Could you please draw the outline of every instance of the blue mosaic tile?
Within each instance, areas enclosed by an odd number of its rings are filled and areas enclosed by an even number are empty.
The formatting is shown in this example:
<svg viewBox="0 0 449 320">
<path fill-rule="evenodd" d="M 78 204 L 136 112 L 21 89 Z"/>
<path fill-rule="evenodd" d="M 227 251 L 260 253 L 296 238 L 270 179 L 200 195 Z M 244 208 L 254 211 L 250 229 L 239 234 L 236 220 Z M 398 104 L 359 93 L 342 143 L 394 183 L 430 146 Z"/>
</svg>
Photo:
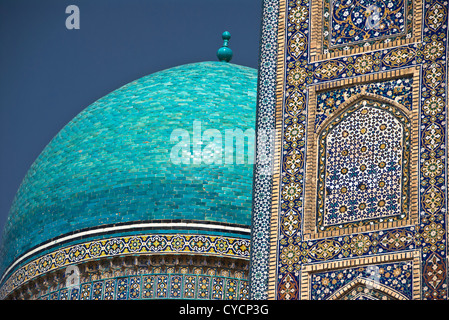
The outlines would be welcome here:
<svg viewBox="0 0 449 320">
<path fill-rule="evenodd" d="M 371 44 L 375 41 L 384 41 L 387 39 L 410 36 L 412 28 L 413 0 L 391 0 L 387 1 L 367 0 L 358 0 L 349 2 L 340 0 L 326 1 L 324 3 L 324 22 L 323 35 L 328 48 L 341 48 L 353 44 L 362 45 L 366 43 Z"/>
<path fill-rule="evenodd" d="M 448 299 L 447 272 L 447 147 L 447 52 L 448 2 L 439 0 L 419 1 L 407 0 L 382 2 L 367 0 L 341 1 L 337 0 L 311 1 L 302 0 L 276 1 L 265 0 L 262 29 L 260 79 L 277 79 L 276 86 L 268 81 L 260 82 L 257 121 L 257 132 L 263 132 L 274 126 L 281 128 L 279 151 L 276 155 L 274 173 L 279 176 L 279 190 L 276 195 L 271 193 L 272 179 L 259 175 L 264 166 L 265 150 L 257 149 L 255 179 L 251 267 L 251 297 L 255 299 L 321 299 L 318 290 L 323 290 L 323 283 L 318 284 L 311 298 L 310 279 L 304 276 L 304 270 L 315 263 L 328 262 L 327 267 L 351 257 L 360 265 L 373 263 L 366 259 L 382 254 L 393 255 L 415 249 L 414 274 L 412 295 L 409 287 L 396 290 L 395 283 L 383 284 L 388 289 L 375 292 L 369 297 L 363 294 L 364 287 L 355 287 L 343 299 L 385 299 L 393 291 L 400 291 L 403 299 Z M 364 232 L 373 221 L 366 215 L 362 217 L 360 210 L 366 210 L 364 203 L 358 203 L 359 209 L 350 217 L 344 214 L 324 217 L 324 222 L 339 224 L 333 231 L 320 234 L 314 233 L 319 227 L 316 212 L 307 211 L 320 201 L 304 198 L 307 173 L 319 159 L 307 150 L 306 140 L 313 134 L 313 123 L 317 128 L 330 117 L 338 117 L 338 106 L 363 88 L 398 103 L 414 113 L 413 119 L 419 119 L 419 125 L 412 123 L 419 147 L 412 146 L 411 164 L 418 166 L 418 177 L 413 177 L 412 183 L 418 186 L 416 194 L 405 194 L 400 198 L 418 202 L 408 207 L 412 210 L 416 207 L 420 215 L 406 229 L 404 221 L 394 220 L 390 226 L 373 227 L 371 232 Z M 364 218 L 360 227 L 351 226 L 344 230 L 345 218 Z M 316 101 L 309 98 L 317 87 L 317 116 L 311 112 Z M 419 76 L 412 78 L 418 83 L 404 82 L 408 70 Z M 279 118 L 272 117 L 276 99 L 279 103 Z M 353 146 L 363 148 L 364 139 L 354 139 Z M 273 47 L 284 51 L 269 51 L 264 45 L 268 40 Z M 278 194 L 280 205 L 270 207 L 270 200 L 276 198 Z M 328 286 L 329 294 L 335 293 L 339 288 Z M 285 30 L 278 33 L 275 27 L 285 24 Z M 363 181 L 354 180 L 351 185 L 359 187 Z M 396 188 L 389 196 L 399 199 Z M 395 278 L 409 283 L 398 272 Z M 272 88 L 277 88 L 277 94 L 273 98 Z M 334 151 L 341 152 L 347 151 L 337 147 Z M 349 199 L 348 206 L 357 206 Z M 405 171 L 401 179 L 409 177 Z M 346 161 L 347 166 L 353 165 L 352 161 Z M 348 207 L 339 207 L 345 212 Z M 359 169 L 365 170 L 361 163 Z"/>
<path fill-rule="evenodd" d="M 129 276 L 93 281 L 88 281 L 78 286 L 66 288 L 57 288 L 41 294 L 37 299 L 42 300 L 113 300 L 158 299 L 208 299 L 210 298 L 220 300 L 248 300 L 248 280 L 229 277 L 203 275 L 183 274 L 176 274 L 143 275 Z M 196 283 L 198 283 L 199 291 L 197 291 Z"/>
</svg>

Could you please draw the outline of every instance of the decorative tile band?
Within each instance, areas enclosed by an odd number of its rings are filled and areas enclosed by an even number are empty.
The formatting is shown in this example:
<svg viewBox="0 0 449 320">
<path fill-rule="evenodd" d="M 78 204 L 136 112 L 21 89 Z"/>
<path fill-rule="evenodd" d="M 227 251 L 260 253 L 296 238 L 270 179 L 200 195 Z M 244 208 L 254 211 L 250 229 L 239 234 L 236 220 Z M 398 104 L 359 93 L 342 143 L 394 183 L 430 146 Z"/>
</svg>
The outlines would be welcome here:
<svg viewBox="0 0 449 320">
<path fill-rule="evenodd" d="M 182 230 L 202 230 L 226 232 L 245 234 L 250 235 L 250 230 L 248 227 L 241 225 L 212 222 L 189 220 L 155 220 L 150 222 L 129 223 L 112 225 L 86 229 L 56 238 L 42 244 L 32 249 L 14 261 L 5 272 L 0 280 L 0 283 L 2 283 L 7 274 L 23 261 L 32 256 L 57 245 L 91 236 L 114 233 L 138 230 L 169 230 L 173 229 Z"/>
<path fill-rule="evenodd" d="M 278 55 L 283 55 L 283 51 L 279 51 L 278 40 L 278 30 L 283 32 L 283 25 L 278 26 L 282 12 L 285 12 L 285 4 L 281 8 L 279 0 L 263 0 L 263 16 L 261 28 L 259 71 L 256 128 L 256 138 L 257 144 L 253 180 L 253 196 L 252 227 L 251 239 L 252 243 L 250 273 L 250 299 L 267 299 L 268 283 L 268 272 L 269 266 L 272 262 L 269 251 L 270 243 L 270 222 L 272 206 L 272 193 L 275 177 L 273 176 L 275 139 L 275 135 L 278 129 L 275 124 L 278 110 L 276 107 L 279 95 L 282 95 L 282 86 L 276 77 L 280 74 L 276 71 L 278 67 L 284 65 L 278 61 Z"/>
<path fill-rule="evenodd" d="M 156 254 L 160 255 L 169 254 L 198 254 L 210 256 L 216 256 L 232 258 L 249 259 L 250 240 L 231 237 L 205 235 L 197 234 L 193 235 L 177 234 L 163 234 L 153 235 L 143 234 L 137 235 L 110 238 L 72 245 L 60 249 L 46 254 L 33 260 L 20 268 L 7 278 L 0 289 L 0 299 L 6 297 L 8 293 L 12 291 L 26 282 L 48 272 L 76 263 L 108 257 L 143 254 Z"/>
<path fill-rule="evenodd" d="M 272 267 L 276 265 L 277 255 L 276 244 L 278 229 L 279 210 L 281 198 L 280 195 L 281 179 L 281 175 L 278 168 L 281 168 L 281 159 L 283 132 L 283 118 L 282 114 L 284 97 L 285 65 L 284 59 L 285 55 L 285 49 L 283 44 L 285 43 L 286 8 L 285 4 L 280 3 L 279 9 L 278 46 L 278 56 L 276 74 L 276 97 L 275 120 L 275 136 L 273 152 L 273 186 L 271 194 L 272 198 L 271 197 L 270 248 L 269 250 L 270 254 L 269 265 L 271 270 L 275 270 Z M 276 276 L 273 272 L 269 272 L 268 279 L 268 300 L 273 298 L 269 293 L 275 289 L 276 283 Z"/>
<path fill-rule="evenodd" d="M 134 300 L 157 299 L 187 299 L 230 300 L 248 300 L 248 280 L 235 278 L 192 274 L 174 274 L 152 274 L 138 275 L 86 282 L 74 287 L 64 288 L 42 295 L 38 300 Z"/>
</svg>

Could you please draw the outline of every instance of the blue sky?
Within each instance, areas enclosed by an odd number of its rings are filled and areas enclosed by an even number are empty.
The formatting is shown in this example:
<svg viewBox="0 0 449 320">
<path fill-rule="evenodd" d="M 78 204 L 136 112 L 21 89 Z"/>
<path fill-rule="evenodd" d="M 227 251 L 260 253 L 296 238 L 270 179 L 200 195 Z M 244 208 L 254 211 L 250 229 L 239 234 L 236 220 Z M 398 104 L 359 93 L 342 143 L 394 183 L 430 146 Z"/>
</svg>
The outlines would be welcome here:
<svg viewBox="0 0 449 320">
<path fill-rule="evenodd" d="M 230 46 L 234 53 L 232 63 L 257 68 L 258 64 L 262 0 L 229 0 L 225 1 L 205 0 L 43 0 L 0 0 L 0 230 L 2 230 L 15 193 L 30 166 L 52 138 L 78 113 L 99 98 L 127 83 L 148 74 L 182 64 L 203 61 L 216 61 L 216 51 L 222 44 L 221 33 L 226 30 L 231 32 Z M 64 24 L 69 15 L 64 12 L 68 5 L 77 5 L 80 11 L 80 30 L 68 30 Z"/>
</svg>

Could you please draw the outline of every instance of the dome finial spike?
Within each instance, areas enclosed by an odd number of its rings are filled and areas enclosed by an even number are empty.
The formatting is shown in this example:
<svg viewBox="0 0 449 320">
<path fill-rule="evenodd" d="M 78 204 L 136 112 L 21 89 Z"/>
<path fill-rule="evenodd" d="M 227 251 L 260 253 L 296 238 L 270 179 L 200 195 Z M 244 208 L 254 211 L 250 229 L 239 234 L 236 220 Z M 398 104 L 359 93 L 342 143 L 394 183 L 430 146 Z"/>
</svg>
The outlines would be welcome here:
<svg viewBox="0 0 449 320">
<path fill-rule="evenodd" d="M 222 33 L 223 45 L 222 47 L 218 49 L 217 54 L 219 61 L 229 62 L 232 58 L 233 54 L 232 50 L 228 47 L 229 39 L 230 41 L 231 36 L 230 32 L 226 31 Z"/>
</svg>

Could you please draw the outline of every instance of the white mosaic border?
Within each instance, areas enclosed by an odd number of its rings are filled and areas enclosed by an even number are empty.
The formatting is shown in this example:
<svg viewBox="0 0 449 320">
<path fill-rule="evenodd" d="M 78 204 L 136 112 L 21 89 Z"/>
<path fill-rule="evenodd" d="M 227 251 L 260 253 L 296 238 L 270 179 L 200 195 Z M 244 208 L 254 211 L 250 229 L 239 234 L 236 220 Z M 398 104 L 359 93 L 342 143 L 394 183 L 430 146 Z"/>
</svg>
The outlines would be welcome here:
<svg viewBox="0 0 449 320">
<path fill-rule="evenodd" d="M 258 92 L 256 126 L 256 161 L 254 170 L 253 191 L 252 234 L 251 239 L 252 247 L 250 261 L 250 299 L 257 300 L 263 300 L 268 298 L 268 281 L 270 234 L 274 157 L 275 124 L 276 106 L 276 88 L 278 45 L 278 32 L 279 0 L 263 0 L 259 66 Z"/>
</svg>

